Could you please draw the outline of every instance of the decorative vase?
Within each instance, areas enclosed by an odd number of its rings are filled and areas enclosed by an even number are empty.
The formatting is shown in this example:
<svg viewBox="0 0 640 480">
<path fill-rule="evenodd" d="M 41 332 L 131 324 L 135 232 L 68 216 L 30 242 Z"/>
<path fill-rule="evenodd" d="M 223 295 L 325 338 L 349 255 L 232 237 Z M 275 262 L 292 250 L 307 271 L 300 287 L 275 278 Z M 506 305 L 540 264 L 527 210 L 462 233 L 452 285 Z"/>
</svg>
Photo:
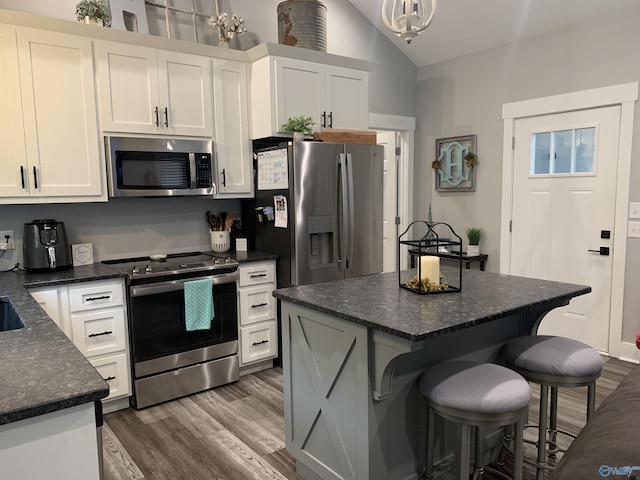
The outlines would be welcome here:
<svg viewBox="0 0 640 480">
<path fill-rule="evenodd" d="M 84 19 L 84 23 L 87 24 L 96 25 L 100 26 L 101 24 L 101 23 L 98 19 L 87 17 L 89 16 L 85 16 Z"/>
<path fill-rule="evenodd" d="M 478 256 L 480 253 L 479 245 L 469 245 L 467 251 L 467 256 L 471 257 L 472 256 Z"/>
<path fill-rule="evenodd" d="M 296 141 L 304 141 L 304 133 L 300 132 L 294 132 L 293 135 L 293 140 Z"/>
<path fill-rule="evenodd" d="M 281 44 L 300 47 L 325 52 L 327 51 L 327 8 L 323 3 L 317 0 L 287 0 L 280 3 L 277 7 L 278 29 L 278 43 Z"/>
<path fill-rule="evenodd" d="M 223 37 L 222 36 L 219 40 L 219 46 L 223 48 L 230 48 L 229 41 L 229 40 Z"/>
</svg>

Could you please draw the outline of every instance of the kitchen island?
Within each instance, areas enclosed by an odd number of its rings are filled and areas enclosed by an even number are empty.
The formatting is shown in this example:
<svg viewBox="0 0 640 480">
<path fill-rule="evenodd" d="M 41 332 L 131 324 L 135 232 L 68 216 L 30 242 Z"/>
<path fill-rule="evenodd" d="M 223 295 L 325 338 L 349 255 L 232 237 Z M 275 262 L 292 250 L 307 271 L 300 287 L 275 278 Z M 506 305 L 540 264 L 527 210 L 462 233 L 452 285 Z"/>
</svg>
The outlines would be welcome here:
<svg viewBox="0 0 640 480">
<path fill-rule="evenodd" d="M 461 292 L 421 295 L 399 288 L 397 272 L 276 290 L 273 295 L 281 302 L 286 447 L 296 459 L 298 472 L 306 479 L 418 479 L 423 469 L 426 445 L 426 412 L 415 381 L 428 366 L 447 359 L 460 358 L 482 361 L 494 361 L 502 344 L 511 338 L 534 333 L 545 314 L 554 308 L 568 304 L 571 298 L 591 292 L 591 287 L 467 270 L 463 270 Z M 451 459 L 459 443 L 459 434 L 443 424 L 438 428 L 445 431 L 445 439 L 436 446 L 437 457 Z M 487 455 L 494 454 L 501 435 L 497 430 L 485 434 Z M 454 276 L 453 269 L 442 268 L 443 274 Z"/>
</svg>

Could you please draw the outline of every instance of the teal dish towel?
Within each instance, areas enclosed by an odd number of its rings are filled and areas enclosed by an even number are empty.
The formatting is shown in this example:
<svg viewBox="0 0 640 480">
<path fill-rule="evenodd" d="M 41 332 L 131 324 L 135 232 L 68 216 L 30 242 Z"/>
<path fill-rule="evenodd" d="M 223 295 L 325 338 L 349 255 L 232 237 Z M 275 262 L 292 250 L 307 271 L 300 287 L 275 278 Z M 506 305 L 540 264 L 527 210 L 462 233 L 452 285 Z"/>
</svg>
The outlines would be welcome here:
<svg viewBox="0 0 640 480">
<path fill-rule="evenodd" d="M 185 325 L 187 331 L 206 330 L 211 329 L 211 321 L 215 316 L 213 300 L 212 279 L 202 279 L 185 282 L 184 287 L 185 311 Z"/>
</svg>

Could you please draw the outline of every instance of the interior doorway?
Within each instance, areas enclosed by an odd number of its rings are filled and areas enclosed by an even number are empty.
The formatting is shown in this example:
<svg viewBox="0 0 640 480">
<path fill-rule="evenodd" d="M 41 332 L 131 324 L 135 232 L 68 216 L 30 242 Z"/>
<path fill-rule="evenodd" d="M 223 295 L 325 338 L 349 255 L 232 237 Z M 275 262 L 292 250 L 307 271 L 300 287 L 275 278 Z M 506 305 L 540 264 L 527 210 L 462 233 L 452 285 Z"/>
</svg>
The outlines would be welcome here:
<svg viewBox="0 0 640 480">
<path fill-rule="evenodd" d="M 384 272 L 396 271 L 397 268 L 404 269 L 408 268 L 408 252 L 401 252 L 400 259 L 400 265 L 398 265 L 397 240 L 399 233 L 405 230 L 413 217 L 412 201 L 413 195 L 413 163 L 415 123 L 415 118 L 380 114 L 369 114 L 369 129 L 378 131 L 378 144 L 385 145 L 385 172 L 383 216 L 383 233 L 384 237 L 383 264 Z"/>
</svg>

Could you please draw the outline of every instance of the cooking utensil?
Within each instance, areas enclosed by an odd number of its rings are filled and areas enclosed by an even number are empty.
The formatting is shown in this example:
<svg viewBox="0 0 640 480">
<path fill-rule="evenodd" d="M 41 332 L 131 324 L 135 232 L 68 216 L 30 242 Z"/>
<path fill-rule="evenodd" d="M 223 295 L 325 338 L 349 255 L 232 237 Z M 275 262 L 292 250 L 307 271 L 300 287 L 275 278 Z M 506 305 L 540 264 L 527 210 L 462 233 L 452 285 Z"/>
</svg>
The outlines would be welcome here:
<svg viewBox="0 0 640 480">
<path fill-rule="evenodd" d="M 220 217 L 219 231 L 220 230 L 225 230 L 225 224 L 227 216 L 228 215 L 227 212 L 221 212 L 219 217 Z"/>
<path fill-rule="evenodd" d="M 214 231 L 218 230 L 219 222 L 219 220 L 217 216 L 209 211 L 207 211 L 206 214 L 206 218 L 211 230 Z"/>
<path fill-rule="evenodd" d="M 224 224 L 224 230 L 230 230 L 235 220 L 235 215 L 231 213 L 228 213 Z"/>
</svg>

